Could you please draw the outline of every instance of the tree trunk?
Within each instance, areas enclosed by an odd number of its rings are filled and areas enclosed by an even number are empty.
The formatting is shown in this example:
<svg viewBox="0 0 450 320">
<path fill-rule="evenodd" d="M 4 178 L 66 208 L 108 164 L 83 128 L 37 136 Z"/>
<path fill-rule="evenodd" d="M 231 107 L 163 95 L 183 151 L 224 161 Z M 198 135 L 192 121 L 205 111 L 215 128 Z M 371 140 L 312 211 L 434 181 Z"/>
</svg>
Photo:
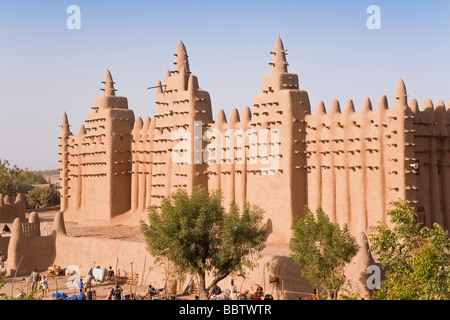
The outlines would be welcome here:
<svg viewBox="0 0 450 320">
<path fill-rule="evenodd" d="M 206 277 L 205 273 L 198 273 L 199 279 L 199 290 L 200 300 L 208 300 L 208 292 L 206 288 Z"/>
</svg>

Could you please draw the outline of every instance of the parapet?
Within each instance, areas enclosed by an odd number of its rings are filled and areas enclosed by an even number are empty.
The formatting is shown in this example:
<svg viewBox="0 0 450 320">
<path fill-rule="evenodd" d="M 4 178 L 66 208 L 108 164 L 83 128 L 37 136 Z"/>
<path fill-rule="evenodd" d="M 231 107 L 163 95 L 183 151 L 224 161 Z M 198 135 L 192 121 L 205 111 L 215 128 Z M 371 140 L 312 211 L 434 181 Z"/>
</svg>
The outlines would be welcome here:
<svg viewBox="0 0 450 320">
<path fill-rule="evenodd" d="M 32 212 L 28 220 L 23 218 L 16 218 L 13 223 L 11 230 L 11 235 L 8 247 L 7 256 L 7 269 L 8 275 L 23 275 L 30 274 L 35 268 L 39 271 L 47 270 L 47 268 L 53 264 L 56 257 L 56 239 L 60 236 L 67 236 L 64 222 L 63 215 L 60 211 L 55 215 L 52 232 L 48 235 L 42 236 L 40 230 L 40 220 L 37 212 Z"/>
<path fill-rule="evenodd" d="M 25 219 L 25 213 L 26 205 L 22 195 L 20 194 L 17 195 L 15 200 L 13 203 L 11 197 L 7 196 L 3 197 L 0 193 L 0 223 L 12 223 L 15 218 L 20 218 Z"/>
</svg>

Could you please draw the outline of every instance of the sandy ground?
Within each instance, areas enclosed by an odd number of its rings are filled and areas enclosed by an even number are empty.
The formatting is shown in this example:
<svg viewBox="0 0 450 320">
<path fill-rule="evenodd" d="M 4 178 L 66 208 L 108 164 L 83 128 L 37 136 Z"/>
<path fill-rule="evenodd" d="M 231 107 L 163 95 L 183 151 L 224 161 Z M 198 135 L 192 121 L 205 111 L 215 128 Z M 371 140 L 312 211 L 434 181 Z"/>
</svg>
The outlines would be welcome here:
<svg viewBox="0 0 450 320">
<path fill-rule="evenodd" d="M 68 236 L 75 237 L 90 237 L 110 239 L 117 239 L 130 241 L 143 242 L 144 238 L 139 230 L 139 227 L 121 226 L 100 226 L 96 227 L 79 225 L 73 222 L 65 222 L 66 229 Z M 40 275 L 47 275 L 49 282 L 49 286 L 50 292 L 44 296 L 42 292 L 38 294 L 44 300 L 52 300 L 52 295 L 57 292 L 65 292 L 69 297 L 79 293 L 79 289 L 67 289 L 67 276 L 63 276 L 55 277 L 45 272 Z M 31 291 L 31 282 L 24 277 L 17 278 L 9 277 L 7 279 L 8 283 L 0 290 L 0 293 L 4 293 L 10 296 L 16 296 L 22 292 L 26 294 Z M 38 212 L 41 224 L 41 232 L 44 236 L 52 231 L 52 227 L 54 215 L 58 212 L 58 207 L 51 210 Z M 91 289 L 95 291 L 97 300 L 105 300 L 109 292 L 116 284 L 112 282 L 108 283 L 94 283 Z M 128 294 L 132 293 L 137 297 L 146 295 L 147 285 L 139 285 L 130 287 L 129 283 L 122 286 L 123 294 Z M 177 299 L 194 299 L 194 296 L 189 295 L 187 296 L 178 296 Z M 29 213 L 27 212 L 27 218 Z"/>
</svg>

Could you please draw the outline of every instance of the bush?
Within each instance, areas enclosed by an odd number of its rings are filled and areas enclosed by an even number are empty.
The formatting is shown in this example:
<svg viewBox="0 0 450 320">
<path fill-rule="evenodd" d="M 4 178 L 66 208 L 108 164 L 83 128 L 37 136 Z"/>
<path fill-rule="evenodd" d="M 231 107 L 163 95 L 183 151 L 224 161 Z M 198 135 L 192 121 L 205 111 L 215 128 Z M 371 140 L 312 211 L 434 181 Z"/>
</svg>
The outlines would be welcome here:
<svg viewBox="0 0 450 320">
<path fill-rule="evenodd" d="M 60 202 L 60 195 L 58 191 L 53 188 L 46 187 L 44 188 L 36 188 L 30 191 L 27 196 L 27 200 L 29 204 L 35 208 L 40 208 L 58 205 Z"/>
</svg>

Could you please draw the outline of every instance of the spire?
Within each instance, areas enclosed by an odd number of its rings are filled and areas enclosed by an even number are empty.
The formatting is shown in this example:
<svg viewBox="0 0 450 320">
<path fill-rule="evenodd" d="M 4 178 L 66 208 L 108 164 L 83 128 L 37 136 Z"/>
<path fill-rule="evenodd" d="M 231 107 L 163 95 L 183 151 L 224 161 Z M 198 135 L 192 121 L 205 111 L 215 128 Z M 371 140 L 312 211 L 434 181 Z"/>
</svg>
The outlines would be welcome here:
<svg viewBox="0 0 450 320">
<path fill-rule="evenodd" d="M 136 133 L 140 131 L 141 130 L 142 130 L 144 124 L 142 119 L 141 117 L 137 117 L 135 120 L 133 128 L 134 133 Z"/>
<path fill-rule="evenodd" d="M 382 96 L 381 96 L 378 102 L 376 107 L 376 111 L 381 112 L 388 110 L 388 101 L 386 96 L 384 95 Z"/>
<path fill-rule="evenodd" d="M 238 112 L 237 108 L 233 108 L 230 115 L 229 122 L 227 122 L 231 125 L 234 125 L 239 122 L 240 122 L 240 118 L 239 111 Z"/>
<path fill-rule="evenodd" d="M 433 111 L 434 109 L 433 103 L 431 99 L 427 99 L 422 103 L 420 111 L 424 112 L 425 111 Z"/>
<path fill-rule="evenodd" d="M 53 225 L 53 230 L 57 232 L 58 235 L 67 235 L 65 227 L 63 212 L 59 212 L 55 215 Z"/>
<path fill-rule="evenodd" d="M 66 127 L 65 126 L 69 127 L 68 117 L 65 111 L 63 114 L 62 123 L 62 127 Z"/>
<path fill-rule="evenodd" d="M 282 41 L 280 37 L 277 37 L 274 50 L 274 51 L 270 53 L 273 55 L 273 59 L 271 64 L 270 62 L 271 68 L 271 72 L 288 72 L 287 68 L 288 64 L 286 60 L 286 51 L 284 48 Z"/>
<path fill-rule="evenodd" d="M 184 43 L 180 40 L 177 47 L 175 55 L 175 59 L 174 66 L 175 64 L 174 71 L 180 73 L 181 73 L 183 67 L 186 75 L 189 75 L 190 73 L 188 57 L 186 49 Z"/>
<path fill-rule="evenodd" d="M 333 100 L 330 106 L 329 114 L 333 114 L 333 113 L 337 114 L 341 113 L 340 104 L 338 100 L 336 99 L 334 100 Z"/>
<path fill-rule="evenodd" d="M 86 129 L 84 125 L 81 125 L 81 126 L 78 132 L 78 136 L 84 136 L 86 133 Z"/>
<path fill-rule="evenodd" d="M 372 106 L 371 100 L 369 98 L 365 98 L 361 107 L 361 112 L 366 112 L 373 111 Z"/>
<path fill-rule="evenodd" d="M 352 100 L 350 100 L 352 99 L 348 100 L 344 107 L 344 113 L 348 114 L 350 113 L 354 113 L 355 111 L 354 104 Z"/>
<path fill-rule="evenodd" d="M 215 121 L 215 125 L 219 127 L 222 125 L 227 123 L 226 117 L 225 113 L 223 109 L 220 109 L 216 117 Z"/>
<path fill-rule="evenodd" d="M 246 106 L 243 111 L 242 115 L 241 122 L 246 124 L 246 123 L 250 122 L 251 118 L 252 118 L 252 114 L 250 108 L 247 106 Z"/>
<path fill-rule="evenodd" d="M 395 99 L 396 97 L 396 101 L 394 107 L 400 105 L 406 106 L 407 104 L 407 94 L 406 87 L 401 77 L 397 85 Z"/>
<path fill-rule="evenodd" d="M 66 137 L 69 135 L 71 135 L 69 122 L 68 119 L 67 115 L 64 111 L 63 115 L 62 122 L 61 128 L 62 126 L 62 135 Z"/>
<path fill-rule="evenodd" d="M 188 81 L 188 91 L 198 91 L 199 89 L 198 78 L 196 76 L 190 75 Z"/>
<path fill-rule="evenodd" d="M 20 193 L 18 193 L 15 199 L 15 203 L 17 203 L 23 201 L 23 195 Z"/>
<path fill-rule="evenodd" d="M 408 106 L 409 106 L 409 107 L 414 114 L 417 114 L 419 110 L 418 101 L 415 99 L 411 99 Z"/>
<path fill-rule="evenodd" d="M 106 73 L 105 79 L 106 80 L 101 83 L 104 83 L 104 89 L 100 89 L 103 91 L 104 91 L 104 96 L 115 96 L 115 92 L 116 90 L 114 87 L 115 82 L 114 84 L 110 71 L 109 70 L 109 68 Z"/>
<path fill-rule="evenodd" d="M 145 119 L 143 127 L 144 132 L 146 132 L 150 129 L 151 119 L 148 115 Z"/>
<path fill-rule="evenodd" d="M 314 114 L 314 115 L 323 114 L 327 114 L 325 105 L 323 101 L 320 101 L 316 107 Z"/>
</svg>

